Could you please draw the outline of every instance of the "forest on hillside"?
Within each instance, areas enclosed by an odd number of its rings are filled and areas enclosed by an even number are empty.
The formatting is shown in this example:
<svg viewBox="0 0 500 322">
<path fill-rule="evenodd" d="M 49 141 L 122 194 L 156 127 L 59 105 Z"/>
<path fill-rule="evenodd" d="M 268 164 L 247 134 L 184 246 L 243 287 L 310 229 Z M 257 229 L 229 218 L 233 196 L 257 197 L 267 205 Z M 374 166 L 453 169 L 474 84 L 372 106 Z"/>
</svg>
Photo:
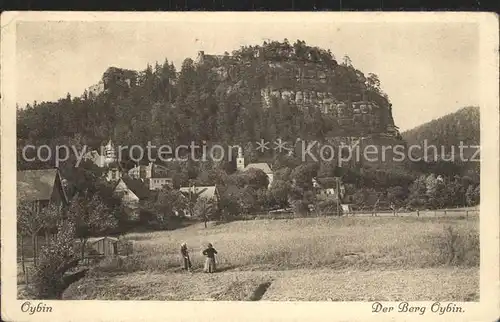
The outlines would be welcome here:
<svg viewBox="0 0 500 322">
<path fill-rule="evenodd" d="M 269 64 L 278 61 L 285 62 L 293 67 L 335 69 L 335 77 L 327 85 L 331 91 L 357 97 L 363 91 L 371 92 L 383 104 L 388 104 L 388 99 L 381 89 L 378 77 L 372 73 L 366 76 L 354 67 L 348 57 L 339 65 L 331 52 L 307 45 L 302 41 L 290 44 L 286 41 L 265 43 L 261 46 L 247 46 L 234 51 L 227 59 L 227 68 L 233 70 L 231 79 L 221 80 L 210 61 L 204 64 L 197 64 L 190 58 L 185 59 L 178 73 L 173 64 L 166 59 L 163 64 L 147 65 L 145 69 L 138 73 L 138 86 L 129 87 L 119 83 L 115 84 L 110 90 L 95 97 L 86 94 L 81 97 L 74 97 L 70 95 L 55 102 L 35 102 L 18 111 L 17 122 L 18 148 L 27 144 L 55 146 L 63 144 L 97 148 L 102 142 L 111 138 L 118 145 L 145 145 L 149 141 L 156 145 L 167 144 L 174 146 L 188 144 L 192 141 L 225 144 L 243 144 L 263 139 L 270 141 L 279 138 L 292 141 L 297 138 L 322 140 L 326 138 L 347 135 L 362 135 L 367 128 L 353 126 L 343 127 L 336 116 L 323 114 L 316 108 L 302 109 L 283 100 L 273 99 L 269 108 L 263 109 L 259 89 L 273 81 L 294 82 L 291 86 L 299 89 L 304 85 L 285 75 L 277 78 Z M 263 58 L 256 60 L 249 54 L 256 51 L 263 52 Z M 20 160 L 19 168 L 31 167 Z"/>
<path fill-rule="evenodd" d="M 465 145 L 480 145 L 480 112 L 479 107 L 463 107 L 456 112 L 431 121 L 409 130 L 402 133 L 404 140 L 410 145 L 421 145 L 426 140 L 431 145 L 450 147 L 453 146 L 458 147 L 461 142 Z"/>
</svg>

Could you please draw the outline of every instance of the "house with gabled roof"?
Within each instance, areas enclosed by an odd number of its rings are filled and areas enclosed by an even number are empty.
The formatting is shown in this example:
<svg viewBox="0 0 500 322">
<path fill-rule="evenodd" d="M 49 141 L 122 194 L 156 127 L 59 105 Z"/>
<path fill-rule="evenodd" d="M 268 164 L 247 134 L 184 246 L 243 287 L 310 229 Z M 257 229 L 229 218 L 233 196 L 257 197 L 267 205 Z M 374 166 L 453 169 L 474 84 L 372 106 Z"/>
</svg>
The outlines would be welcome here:
<svg viewBox="0 0 500 322">
<path fill-rule="evenodd" d="M 220 195 L 217 186 L 197 186 L 193 185 L 188 187 L 182 187 L 178 190 L 189 200 L 194 201 L 199 198 L 203 198 L 208 200 L 211 204 L 213 208 L 211 208 L 215 211 L 219 209 Z M 189 214 L 189 211 L 184 211 L 185 214 Z"/>
<path fill-rule="evenodd" d="M 131 217 L 136 218 L 138 215 L 139 208 L 142 202 L 144 202 L 149 199 L 150 192 L 145 183 L 140 180 L 131 178 L 127 176 L 122 176 L 118 181 L 115 186 L 113 190 L 114 195 L 121 199 L 122 203 L 127 211 Z"/>
<path fill-rule="evenodd" d="M 186 196 L 190 194 L 199 197 L 205 198 L 210 200 L 214 200 L 218 201 L 220 196 L 218 191 L 217 186 L 193 186 L 195 185 L 187 187 L 182 187 L 179 189 L 181 193 Z"/>
<path fill-rule="evenodd" d="M 64 189 L 62 178 L 57 168 L 52 169 L 26 170 L 17 172 L 17 197 L 18 201 L 24 201 L 33 203 L 34 206 L 40 209 L 49 205 L 50 203 L 62 206 L 68 205 L 69 201 L 65 190 Z"/>
<path fill-rule="evenodd" d="M 168 174 L 168 169 L 165 167 L 151 162 L 147 165 L 137 165 L 133 168 L 128 171 L 128 175 L 132 178 L 140 180 L 148 184 L 149 190 L 161 190 L 165 186 L 173 187 L 173 180 Z"/>
</svg>

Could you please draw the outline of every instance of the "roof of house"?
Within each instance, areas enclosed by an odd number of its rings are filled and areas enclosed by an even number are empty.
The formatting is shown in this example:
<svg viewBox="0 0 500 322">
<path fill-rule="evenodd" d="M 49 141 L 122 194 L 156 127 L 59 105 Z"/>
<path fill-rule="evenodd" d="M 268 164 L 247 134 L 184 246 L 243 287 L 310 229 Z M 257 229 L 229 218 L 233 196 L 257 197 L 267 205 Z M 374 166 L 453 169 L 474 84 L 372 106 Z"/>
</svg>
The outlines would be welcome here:
<svg viewBox="0 0 500 322">
<path fill-rule="evenodd" d="M 169 172 L 167 168 L 161 165 L 155 164 L 153 166 L 151 177 L 154 178 L 169 178 L 168 174 Z"/>
<path fill-rule="evenodd" d="M 62 180 L 57 169 L 43 169 L 39 170 L 33 170 L 17 171 L 17 191 L 18 199 L 24 201 L 50 200 L 57 180 Z M 61 182 L 60 185 L 62 192 L 62 196 L 66 203 L 68 199 Z"/>
<path fill-rule="evenodd" d="M 152 164 L 151 177 L 152 178 L 171 178 L 168 175 L 169 172 L 167 168 L 161 165 L 156 164 Z M 147 171 L 149 165 L 139 165 L 129 170 L 128 171 L 129 175 L 133 172 L 138 170 L 140 174 L 143 171 Z"/>
<path fill-rule="evenodd" d="M 144 199 L 148 198 L 150 194 L 149 190 L 141 180 L 134 179 L 127 176 L 123 176 L 117 184 L 117 186 L 120 181 L 123 181 L 128 188 L 129 189 L 140 199 Z"/>
<path fill-rule="evenodd" d="M 110 240 L 114 242 L 117 242 L 118 240 L 118 238 L 106 236 L 102 236 L 104 237 L 92 237 L 88 238 L 87 242 L 88 244 L 97 242 L 101 240 L 106 239 Z"/>
<path fill-rule="evenodd" d="M 325 189 L 332 188 L 336 188 L 336 185 L 337 181 L 340 181 L 339 178 L 333 177 L 324 177 L 322 178 L 317 178 L 316 181 L 319 185 L 319 187 Z"/>
<path fill-rule="evenodd" d="M 180 189 L 181 193 L 194 193 L 201 197 L 205 198 L 210 199 L 214 198 L 217 194 L 217 187 L 215 186 L 193 186 L 189 187 L 181 187 Z"/>
<path fill-rule="evenodd" d="M 268 174 L 272 173 L 272 171 L 270 167 L 267 163 L 251 163 L 247 165 L 244 170 L 253 169 L 259 169 L 263 171 L 264 173 Z"/>
</svg>

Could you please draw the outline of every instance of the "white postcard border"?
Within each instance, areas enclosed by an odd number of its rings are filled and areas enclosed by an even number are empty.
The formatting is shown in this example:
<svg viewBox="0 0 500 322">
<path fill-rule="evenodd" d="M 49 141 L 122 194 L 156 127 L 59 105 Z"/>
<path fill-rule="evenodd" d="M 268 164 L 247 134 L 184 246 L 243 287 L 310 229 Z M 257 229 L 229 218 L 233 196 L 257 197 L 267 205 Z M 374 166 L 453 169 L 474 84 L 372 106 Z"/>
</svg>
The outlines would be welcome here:
<svg viewBox="0 0 500 322">
<path fill-rule="evenodd" d="M 116 321 L 120 320 L 141 321 L 265 321 L 329 321 L 340 320 L 349 321 L 373 319 L 384 321 L 391 319 L 400 320 L 433 320 L 494 321 L 500 316 L 499 298 L 499 197 L 499 147 L 498 16 L 491 13 L 328 13 L 183 13 L 63 12 L 6 12 L 1 15 L 1 186 L 1 234 L 2 318 L 9 321 Z M 202 19 L 215 22 L 220 20 L 256 23 L 263 20 L 284 21 L 295 20 L 299 22 L 315 23 L 331 21 L 342 22 L 383 22 L 392 23 L 460 21 L 479 24 L 481 41 L 481 89 L 483 97 L 481 107 L 481 209 L 480 232 L 481 252 L 480 303 L 466 302 L 459 303 L 465 310 L 464 314 L 442 315 L 427 313 L 423 316 L 401 313 L 371 314 L 371 302 L 196 302 L 192 301 L 174 302 L 148 301 L 32 301 L 42 302 L 53 307 L 53 313 L 29 315 L 20 311 L 23 301 L 17 300 L 16 269 L 16 183 L 16 96 L 16 60 L 15 51 L 16 21 L 158 21 L 162 20 L 179 21 L 198 21 Z M 416 302 L 420 305 L 430 305 L 434 302 Z"/>
</svg>

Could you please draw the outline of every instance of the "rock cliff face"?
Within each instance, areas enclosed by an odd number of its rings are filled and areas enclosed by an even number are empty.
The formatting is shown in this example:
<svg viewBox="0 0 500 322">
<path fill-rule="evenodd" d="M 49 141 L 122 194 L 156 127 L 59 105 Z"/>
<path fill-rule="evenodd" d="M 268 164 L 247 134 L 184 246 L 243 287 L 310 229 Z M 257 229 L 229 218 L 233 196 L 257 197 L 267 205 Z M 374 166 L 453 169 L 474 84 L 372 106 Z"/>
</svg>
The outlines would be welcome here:
<svg viewBox="0 0 500 322">
<path fill-rule="evenodd" d="M 102 93 L 106 92 L 108 90 L 119 87 L 124 88 L 129 88 L 137 85 L 139 75 L 137 71 L 130 70 L 114 67 L 109 67 L 104 73 L 101 79 L 97 84 L 93 85 L 86 89 L 87 92 L 90 97 L 95 97 Z"/>
<path fill-rule="evenodd" d="M 307 61 L 294 61 L 285 59 L 278 62 L 264 60 L 260 51 L 256 51 L 254 58 L 246 61 L 227 55 L 207 55 L 203 52 L 199 52 L 196 62 L 198 66 L 207 65 L 217 74 L 219 81 L 228 84 L 228 92 L 239 88 L 246 75 L 255 75 L 260 74 L 261 80 L 259 84 L 261 101 L 264 108 L 269 108 L 274 100 L 281 101 L 296 105 L 303 110 L 315 108 L 326 116 L 337 119 L 339 126 L 344 128 L 355 127 L 365 129 L 364 133 L 373 134 L 381 134 L 399 139 L 400 135 L 397 127 L 394 123 L 391 104 L 380 94 L 363 87 L 356 88 L 351 84 L 343 84 L 347 81 L 339 76 L 343 71 L 336 65 Z"/>
</svg>

